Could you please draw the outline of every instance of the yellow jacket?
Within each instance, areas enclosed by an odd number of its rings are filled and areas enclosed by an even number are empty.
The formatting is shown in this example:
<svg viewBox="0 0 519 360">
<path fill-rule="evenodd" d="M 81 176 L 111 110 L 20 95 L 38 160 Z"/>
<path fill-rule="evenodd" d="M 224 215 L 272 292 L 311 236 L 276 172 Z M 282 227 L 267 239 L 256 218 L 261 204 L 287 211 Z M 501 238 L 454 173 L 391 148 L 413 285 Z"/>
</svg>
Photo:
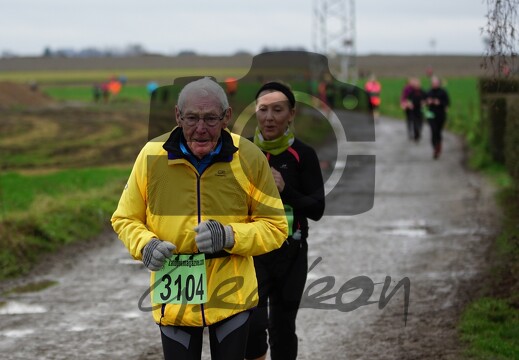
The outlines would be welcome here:
<svg viewBox="0 0 519 360">
<path fill-rule="evenodd" d="M 181 129 L 177 128 L 149 142 L 143 148 L 137 158 L 116 210 L 112 217 L 112 226 L 133 257 L 141 260 L 143 247 L 153 238 L 171 242 L 176 246 L 175 252 L 182 254 L 198 253 L 194 228 L 199 222 L 214 219 L 233 228 L 235 242 L 234 247 L 225 250 L 231 255 L 206 260 L 208 302 L 201 305 L 152 304 L 154 321 L 162 325 L 193 326 L 210 325 L 257 305 L 257 283 L 252 256 L 263 254 L 279 248 L 287 236 L 288 229 L 282 203 L 266 158 L 254 144 L 244 138 L 226 131 L 222 131 L 222 149 L 219 155 L 201 175 L 189 161 L 183 157 L 179 147 Z M 155 272 L 151 272 L 150 285 L 155 283 Z"/>
</svg>

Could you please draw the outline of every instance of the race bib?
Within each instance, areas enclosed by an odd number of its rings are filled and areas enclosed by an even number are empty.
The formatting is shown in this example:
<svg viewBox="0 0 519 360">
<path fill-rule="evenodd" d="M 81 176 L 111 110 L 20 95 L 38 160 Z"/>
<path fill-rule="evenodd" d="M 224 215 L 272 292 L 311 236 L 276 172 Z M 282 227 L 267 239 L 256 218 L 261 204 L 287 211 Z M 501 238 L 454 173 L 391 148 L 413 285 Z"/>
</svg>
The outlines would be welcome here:
<svg viewBox="0 0 519 360">
<path fill-rule="evenodd" d="M 202 304 L 207 302 L 207 282 L 205 262 L 205 254 L 194 254 L 192 255 L 176 255 L 166 260 L 162 269 L 155 273 L 155 287 L 153 293 L 153 303 L 192 304 Z"/>
</svg>

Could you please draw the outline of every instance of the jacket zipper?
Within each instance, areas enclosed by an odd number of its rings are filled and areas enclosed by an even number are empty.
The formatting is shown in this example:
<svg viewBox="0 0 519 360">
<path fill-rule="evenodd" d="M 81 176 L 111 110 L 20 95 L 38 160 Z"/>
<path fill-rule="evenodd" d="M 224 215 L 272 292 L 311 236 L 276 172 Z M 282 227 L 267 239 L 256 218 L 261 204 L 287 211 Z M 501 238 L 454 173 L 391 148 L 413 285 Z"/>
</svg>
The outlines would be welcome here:
<svg viewBox="0 0 519 360">
<path fill-rule="evenodd" d="M 197 179 L 197 197 L 198 225 L 201 221 L 201 215 L 200 188 L 200 181 L 201 175 L 197 174 L 196 173 Z M 201 304 L 201 311 L 203 326 L 207 326 L 205 317 L 204 304 Z"/>
<path fill-rule="evenodd" d="M 164 302 L 161 307 L 161 317 L 159 321 L 159 325 L 162 326 L 162 319 L 164 318 L 166 305 Z"/>
</svg>

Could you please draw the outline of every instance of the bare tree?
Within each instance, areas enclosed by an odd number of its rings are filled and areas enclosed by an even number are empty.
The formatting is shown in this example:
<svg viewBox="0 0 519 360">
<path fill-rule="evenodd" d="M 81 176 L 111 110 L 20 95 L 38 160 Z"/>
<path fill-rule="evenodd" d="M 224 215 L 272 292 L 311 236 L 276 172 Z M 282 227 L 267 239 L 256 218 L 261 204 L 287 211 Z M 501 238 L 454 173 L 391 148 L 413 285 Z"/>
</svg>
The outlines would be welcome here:
<svg viewBox="0 0 519 360">
<path fill-rule="evenodd" d="M 503 75 L 508 76 L 517 56 L 516 48 L 517 46 L 517 28 L 519 0 L 485 0 L 487 4 L 487 23 L 482 32 L 487 35 L 487 47 L 484 59 L 482 64 L 484 68 L 491 68 L 496 76 L 501 76 Z"/>
</svg>

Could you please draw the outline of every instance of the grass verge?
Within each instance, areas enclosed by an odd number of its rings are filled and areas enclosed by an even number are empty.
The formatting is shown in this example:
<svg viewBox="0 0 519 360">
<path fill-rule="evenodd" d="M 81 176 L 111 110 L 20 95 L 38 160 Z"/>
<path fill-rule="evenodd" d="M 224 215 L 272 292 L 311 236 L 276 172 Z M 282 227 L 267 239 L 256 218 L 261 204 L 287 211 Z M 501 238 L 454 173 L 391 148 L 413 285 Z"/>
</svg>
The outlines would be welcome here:
<svg viewBox="0 0 519 360">
<path fill-rule="evenodd" d="M 4 192 L 23 194 L 18 198 L 9 198 L 9 202 L 3 201 L 4 209 L 0 223 L 0 279 L 26 274 L 40 257 L 68 243 L 89 239 L 98 234 L 108 225 L 108 220 L 115 208 L 123 186 L 130 170 L 114 169 L 84 169 L 82 170 L 66 170 L 45 175 L 31 176 L 18 176 L 23 180 L 17 183 L 23 185 L 23 192 L 14 190 L 16 183 L 9 183 L 9 187 L 3 186 Z M 53 184 L 49 188 L 44 184 Z"/>
<path fill-rule="evenodd" d="M 471 344 L 465 354 L 475 359 L 493 359 L 498 360 L 519 359 L 519 311 L 513 307 L 505 300 L 493 298 L 482 298 L 472 303 L 466 310 L 462 318 L 460 329 L 462 333 L 462 339 Z"/>
<path fill-rule="evenodd" d="M 484 296 L 472 302 L 463 312 L 459 326 L 460 336 L 467 346 L 465 355 L 472 359 L 488 359 L 505 360 L 519 359 L 519 225 L 519 190 L 517 186 L 510 185 L 501 189 L 497 195 L 498 201 L 503 213 L 502 230 L 493 245 L 491 253 L 492 259 L 492 265 L 488 281 L 484 286 Z"/>
</svg>

